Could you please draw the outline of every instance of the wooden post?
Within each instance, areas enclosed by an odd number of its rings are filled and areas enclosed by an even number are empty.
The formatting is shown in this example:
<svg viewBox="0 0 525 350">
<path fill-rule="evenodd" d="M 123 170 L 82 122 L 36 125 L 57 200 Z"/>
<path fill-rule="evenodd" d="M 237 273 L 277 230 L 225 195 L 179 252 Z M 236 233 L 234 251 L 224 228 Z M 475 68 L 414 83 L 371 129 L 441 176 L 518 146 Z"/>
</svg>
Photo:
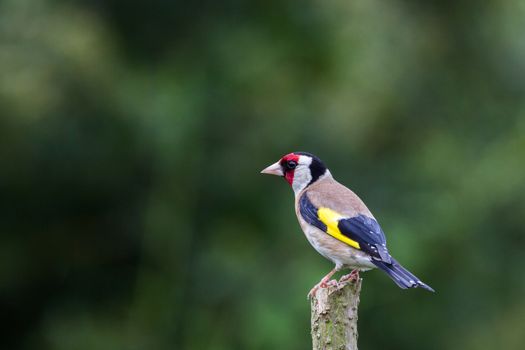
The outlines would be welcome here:
<svg viewBox="0 0 525 350">
<path fill-rule="evenodd" d="M 330 283 L 327 288 L 319 288 L 315 294 L 311 299 L 311 330 L 313 350 L 358 350 L 357 341 L 358 335 L 357 326 L 359 298 L 362 279 L 350 280 L 345 282 L 335 283 Z"/>
</svg>

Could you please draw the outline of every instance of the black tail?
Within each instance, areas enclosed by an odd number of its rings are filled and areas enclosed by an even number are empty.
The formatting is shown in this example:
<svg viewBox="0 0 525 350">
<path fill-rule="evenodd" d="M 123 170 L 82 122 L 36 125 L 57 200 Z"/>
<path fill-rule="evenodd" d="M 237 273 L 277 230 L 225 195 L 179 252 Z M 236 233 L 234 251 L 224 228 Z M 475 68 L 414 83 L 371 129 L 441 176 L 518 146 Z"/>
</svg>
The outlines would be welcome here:
<svg viewBox="0 0 525 350">
<path fill-rule="evenodd" d="M 372 262 L 379 268 L 383 271 L 387 273 L 390 277 L 399 287 L 403 289 L 420 287 L 429 291 L 434 292 L 432 288 L 421 281 L 415 276 L 410 272 L 400 265 L 397 261 L 392 258 L 391 263 L 387 263 L 382 261 L 377 261 L 373 259 Z"/>
</svg>

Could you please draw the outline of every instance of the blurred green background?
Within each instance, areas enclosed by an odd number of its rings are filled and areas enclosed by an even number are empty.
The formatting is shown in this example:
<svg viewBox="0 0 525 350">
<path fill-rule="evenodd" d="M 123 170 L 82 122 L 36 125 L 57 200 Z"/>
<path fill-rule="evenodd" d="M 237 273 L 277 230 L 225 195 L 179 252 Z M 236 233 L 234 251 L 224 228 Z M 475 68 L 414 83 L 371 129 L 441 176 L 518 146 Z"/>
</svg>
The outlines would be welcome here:
<svg viewBox="0 0 525 350">
<path fill-rule="evenodd" d="M 232 1 L 145 1 L 89 0 L 80 1 L 4 0 L 0 2 L 0 298 L 1 349 L 216 349 L 306 349 L 310 348 L 308 291 L 333 266 L 309 246 L 294 217 L 292 192 L 283 180 L 259 175 L 261 169 L 292 150 L 310 151 L 325 161 L 337 179 L 355 190 L 375 213 L 387 235 L 392 253 L 407 267 L 437 290 L 435 295 L 419 290 L 403 291 L 378 270 L 364 274 L 359 325 L 361 349 L 525 349 L 525 233 L 522 220 L 525 212 L 525 2 L 519 1 Z"/>
</svg>

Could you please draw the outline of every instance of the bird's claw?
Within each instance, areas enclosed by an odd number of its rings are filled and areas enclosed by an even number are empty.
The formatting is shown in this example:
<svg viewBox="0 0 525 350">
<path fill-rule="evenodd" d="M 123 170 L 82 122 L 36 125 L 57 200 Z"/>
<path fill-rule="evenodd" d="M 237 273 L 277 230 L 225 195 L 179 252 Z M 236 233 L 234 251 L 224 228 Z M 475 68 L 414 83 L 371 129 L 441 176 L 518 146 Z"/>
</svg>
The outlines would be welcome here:
<svg viewBox="0 0 525 350">
<path fill-rule="evenodd" d="M 339 282 L 342 283 L 343 283 L 351 281 L 355 281 L 355 282 L 359 280 L 359 270 L 355 269 L 356 270 L 352 270 L 350 274 L 345 275 L 340 278 Z"/>
<path fill-rule="evenodd" d="M 318 288 L 319 288 L 319 285 L 315 285 L 310 291 L 307 295 L 307 300 L 313 299 L 313 297 L 314 297 L 316 293 Z"/>
<path fill-rule="evenodd" d="M 327 288 L 333 286 L 339 287 L 339 282 L 336 280 L 331 280 L 329 281 L 322 281 L 313 287 L 310 291 L 307 296 L 307 299 L 312 299 L 315 295 L 318 289 L 321 288 Z"/>
</svg>

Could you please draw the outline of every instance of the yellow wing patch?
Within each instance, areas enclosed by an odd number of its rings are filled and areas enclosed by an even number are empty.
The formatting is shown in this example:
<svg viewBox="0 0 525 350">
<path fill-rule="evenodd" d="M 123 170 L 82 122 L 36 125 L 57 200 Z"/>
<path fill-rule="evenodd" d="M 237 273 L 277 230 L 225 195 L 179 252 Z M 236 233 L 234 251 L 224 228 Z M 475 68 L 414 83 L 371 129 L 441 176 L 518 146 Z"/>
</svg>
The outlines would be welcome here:
<svg viewBox="0 0 525 350">
<path fill-rule="evenodd" d="M 339 220 L 345 218 L 338 213 L 328 208 L 320 207 L 318 210 L 317 215 L 319 219 L 322 223 L 326 225 L 328 234 L 341 241 L 357 249 L 361 249 L 359 243 L 353 240 L 342 234 L 338 227 Z"/>
</svg>

